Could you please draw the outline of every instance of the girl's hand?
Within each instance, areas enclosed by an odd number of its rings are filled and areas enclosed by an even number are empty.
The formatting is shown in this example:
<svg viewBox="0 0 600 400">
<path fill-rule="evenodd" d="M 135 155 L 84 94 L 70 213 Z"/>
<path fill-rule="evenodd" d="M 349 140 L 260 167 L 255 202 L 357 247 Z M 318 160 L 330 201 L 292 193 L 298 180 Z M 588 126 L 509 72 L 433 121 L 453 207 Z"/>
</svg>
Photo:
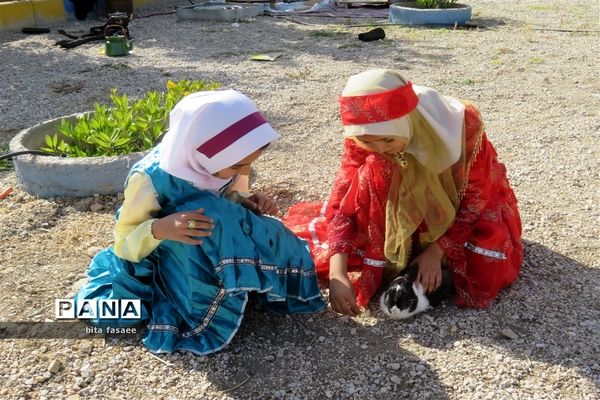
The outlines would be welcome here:
<svg viewBox="0 0 600 400">
<path fill-rule="evenodd" d="M 357 316 L 361 312 L 356 302 L 356 298 L 354 289 L 346 274 L 337 274 L 330 277 L 329 292 L 329 299 L 332 308 L 335 312 L 351 316 Z"/>
<path fill-rule="evenodd" d="M 441 285 L 442 279 L 441 261 L 444 253 L 442 249 L 435 243 L 433 243 L 414 260 L 418 265 L 418 274 L 416 280 L 418 282 L 422 285 L 423 289 L 426 293 L 430 293 L 437 289 Z"/>
<path fill-rule="evenodd" d="M 279 209 L 275 202 L 269 197 L 261 193 L 254 193 L 249 197 L 241 202 L 240 204 L 249 209 L 255 212 L 260 214 L 275 215 L 279 212 Z"/>
<path fill-rule="evenodd" d="M 201 208 L 195 211 L 190 211 L 175 213 L 156 220 L 152 225 L 152 233 L 155 238 L 159 240 L 172 240 L 190 244 L 194 244 L 198 245 L 203 242 L 196 237 L 206 237 L 211 235 L 213 227 L 212 219 L 203 214 L 205 210 Z"/>
</svg>

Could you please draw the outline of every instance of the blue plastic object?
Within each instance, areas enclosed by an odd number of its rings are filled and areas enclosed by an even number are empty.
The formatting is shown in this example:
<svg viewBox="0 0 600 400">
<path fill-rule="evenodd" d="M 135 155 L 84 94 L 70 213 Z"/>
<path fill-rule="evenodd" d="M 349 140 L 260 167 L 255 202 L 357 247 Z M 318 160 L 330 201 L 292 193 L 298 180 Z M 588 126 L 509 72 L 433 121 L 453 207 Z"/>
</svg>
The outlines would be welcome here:
<svg viewBox="0 0 600 400">
<path fill-rule="evenodd" d="M 472 6 L 461 4 L 454 4 L 454 7 L 442 9 L 432 9 L 416 8 L 415 2 L 402 2 L 391 4 L 389 12 L 389 22 L 397 24 L 414 25 L 463 25 L 471 18 Z"/>
</svg>

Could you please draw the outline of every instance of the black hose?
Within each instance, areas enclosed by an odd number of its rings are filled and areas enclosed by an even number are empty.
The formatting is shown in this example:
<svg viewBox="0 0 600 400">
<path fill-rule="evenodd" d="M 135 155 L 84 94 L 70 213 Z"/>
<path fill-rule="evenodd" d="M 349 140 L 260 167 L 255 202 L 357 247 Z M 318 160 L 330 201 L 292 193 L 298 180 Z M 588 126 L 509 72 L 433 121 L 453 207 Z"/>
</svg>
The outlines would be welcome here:
<svg viewBox="0 0 600 400">
<path fill-rule="evenodd" d="M 48 156 L 67 157 L 67 154 L 61 153 L 63 154 L 56 154 L 43 151 L 39 150 L 25 150 L 23 151 L 19 151 L 11 153 L 0 155 L 0 160 L 11 159 L 18 156 L 25 155 L 35 155 Z M 168 131 L 164 131 L 154 142 L 153 147 L 160 143 L 164 137 L 167 132 Z"/>
<path fill-rule="evenodd" d="M 157 146 L 160 142 L 161 143 L 164 137 L 167 133 L 169 131 L 165 131 L 159 135 L 153 143 L 152 146 L 153 147 Z"/>
<path fill-rule="evenodd" d="M 11 153 L 0 155 L 0 160 L 11 159 L 18 156 L 30 154 L 28 155 L 56 156 L 61 157 L 66 157 L 66 154 L 59 154 L 59 155 L 42 151 L 38 150 L 26 150 L 22 151 L 19 151 Z"/>
</svg>

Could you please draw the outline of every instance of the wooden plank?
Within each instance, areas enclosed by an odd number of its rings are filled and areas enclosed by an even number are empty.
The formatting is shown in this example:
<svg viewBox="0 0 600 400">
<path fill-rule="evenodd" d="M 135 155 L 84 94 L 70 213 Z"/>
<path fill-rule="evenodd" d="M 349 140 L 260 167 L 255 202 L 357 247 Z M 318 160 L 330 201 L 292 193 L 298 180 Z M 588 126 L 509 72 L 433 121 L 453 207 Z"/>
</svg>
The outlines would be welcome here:
<svg viewBox="0 0 600 400">
<path fill-rule="evenodd" d="M 226 0 L 226 2 L 231 3 L 271 3 L 271 0 Z"/>
<path fill-rule="evenodd" d="M 384 6 L 389 4 L 389 0 L 335 0 L 336 6 L 339 7 L 344 8 L 348 8 L 352 6 L 369 5 L 380 5 Z"/>
</svg>

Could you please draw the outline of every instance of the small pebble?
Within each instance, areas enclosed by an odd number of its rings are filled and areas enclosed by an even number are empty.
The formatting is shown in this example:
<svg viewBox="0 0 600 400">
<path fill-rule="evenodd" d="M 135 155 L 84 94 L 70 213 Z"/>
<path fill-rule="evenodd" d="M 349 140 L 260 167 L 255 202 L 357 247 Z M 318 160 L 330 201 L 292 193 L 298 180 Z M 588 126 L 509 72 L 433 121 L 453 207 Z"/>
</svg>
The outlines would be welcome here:
<svg viewBox="0 0 600 400">
<path fill-rule="evenodd" d="M 89 365 L 85 365 L 80 369 L 80 373 L 81 377 L 85 379 L 90 378 L 94 376 L 94 372 Z"/>
<path fill-rule="evenodd" d="M 505 337 L 509 339 L 514 340 L 518 338 L 518 335 L 513 331 L 509 328 L 506 328 L 501 331 L 501 334 Z"/>
<path fill-rule="evenodd" d="M 91 198 L 84 198 L 74 203 L 73 206 L 77 211 L 84 212 L 88 210 L 93 201 Z"/>
<path fill-rule="evenodd" d="M 51 361 L 48 367 L 48 371 L 54 374 L 58 373 L 60 370 L 62 365 L 61 364 L 60 360 L 59 360 L 56 359 Z"/>
<path fill-rule="evenodd" d="M 85 354 L 89 354 L 92 352 L 93 348 L 93 346 L 88 342 L 84 342 L 79 346 L 79 350 Z"/>
<path fill-rule="evenodd" d="M 99 252 L 102 250 L 103 250 L 103 248 L 98 246 L 92 246 L 88 248 L 86 252 L 89 257 L 92 258 Z"/>
<path fill-rule="evenodd" d="M 387 367 L 393 370 L 399 370 L 400 368 L 400 364 L 398 363 L 389 363 L 388 362 Z"/>
<path fill-rule="evenodd" d="M 90 211 L 95 212 L 97 212 L 103 209 L 104 209 L 104 205 L 99 203 L 93 203 L 90 207 Z"/>
</svg>

